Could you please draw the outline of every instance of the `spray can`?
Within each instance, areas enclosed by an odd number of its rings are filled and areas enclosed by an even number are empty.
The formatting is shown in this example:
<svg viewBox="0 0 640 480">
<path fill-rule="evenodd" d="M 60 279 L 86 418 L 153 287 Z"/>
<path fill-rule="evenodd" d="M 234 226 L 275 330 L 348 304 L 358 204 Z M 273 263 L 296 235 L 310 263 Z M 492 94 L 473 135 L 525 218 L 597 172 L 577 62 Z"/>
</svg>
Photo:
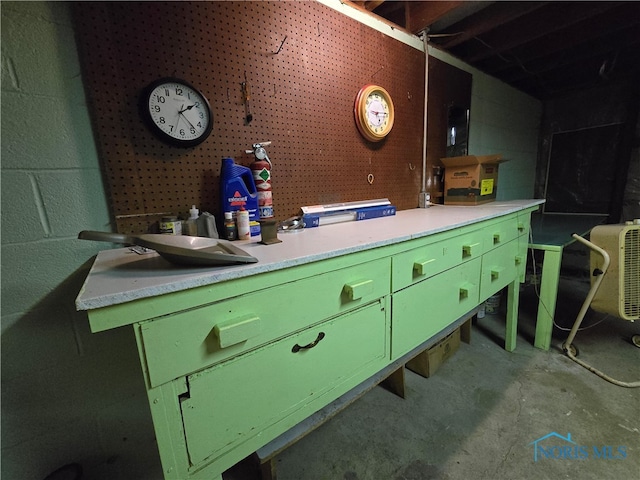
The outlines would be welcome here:
<svg viewBox="0 0 640 480">
<path fill-rule="evenodd" d="M 252 150 L 247 150 L 246 153 L 253 153 L 255 157 L 254 161 L 250 166 L 258 194 L 258 206 L 261 219 L 274 218 L 271 175 L 272 165 L 264 148 L 264 145 L 268 145 L 272 142 L 255 143 L 252 147 Z"/>
<path fill-rule="evenodd" d="M 249 216 L 250 233 L 251 237 L 260 235 L 260 231 L 258 203 L 258 196 L 251 170 L 247 167 L 235 164 L 233 158 L 222 158 L 222 163 L 220 179 L 221 204 L 222 212 L 237 212 L 242 208 L 246 210 Z"/>
</svg>

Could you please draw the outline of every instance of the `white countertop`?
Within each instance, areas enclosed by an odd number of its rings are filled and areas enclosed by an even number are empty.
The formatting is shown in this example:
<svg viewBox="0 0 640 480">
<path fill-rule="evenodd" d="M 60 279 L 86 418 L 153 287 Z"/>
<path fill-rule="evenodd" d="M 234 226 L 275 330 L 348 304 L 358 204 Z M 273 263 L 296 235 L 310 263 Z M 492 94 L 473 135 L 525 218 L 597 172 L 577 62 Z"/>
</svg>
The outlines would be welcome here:
<svg viewBox="0 0 640 480">
<path fill-rule="evenodd" d="M 258 263 L 229 266 L 185 267 L 172 265 L 155 253 L 140 255 L 127 248 L 106 250 L 99 253 L 76 300 L 77 310 L 90 310 L 159 295 L 281 269 L 369 249 L 393 244 L 430 235 L 516 212 L 542 204 L 545 200 L 513 200 L 474 206 L 450 206 L 436 205 L 429 208 L 398 211 L 395 216 L 323 226 L 278 234 L 281 244 L 263 245 L 254 240 L 234 242 L 241 248 L 258 259 Z"/>
</svg>

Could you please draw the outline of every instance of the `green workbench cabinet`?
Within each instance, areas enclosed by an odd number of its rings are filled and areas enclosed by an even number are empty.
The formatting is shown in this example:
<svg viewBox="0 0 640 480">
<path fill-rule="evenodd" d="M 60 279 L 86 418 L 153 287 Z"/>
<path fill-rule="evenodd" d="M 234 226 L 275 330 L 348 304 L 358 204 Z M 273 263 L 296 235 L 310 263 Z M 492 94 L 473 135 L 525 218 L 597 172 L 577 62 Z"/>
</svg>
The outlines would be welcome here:
<svg viewBox="0 0 640 480">
<path fill-rule="evenodd" d="M 283 243 L 269 246 L 246 243 L 240 246 L 260 260 L 257 264 L 211 269 L 182 269 L 170 266 L 157 256 L 145 261 L 128 256 L 126 250 L 100 252 L 76 304 L 80 310 L 87 310 L 92 331 L 97 332 L 126 325 L 133 326 L 165 479 L 220 479 L 224 471 L 358 386 L 394 365 L 429 340 L 438 338 L 463 316 L 472 314 L 485 299 L 507 286 L 508 297 L 505 349 L 515 349 L 519 284 L 523 277 L 530 214 L 541 201 L 516 201 L 480 207 L 444 207 L 400 212 L 394 217 L 323 227 L 288 236 L 281 234 Z"/>
</svg>

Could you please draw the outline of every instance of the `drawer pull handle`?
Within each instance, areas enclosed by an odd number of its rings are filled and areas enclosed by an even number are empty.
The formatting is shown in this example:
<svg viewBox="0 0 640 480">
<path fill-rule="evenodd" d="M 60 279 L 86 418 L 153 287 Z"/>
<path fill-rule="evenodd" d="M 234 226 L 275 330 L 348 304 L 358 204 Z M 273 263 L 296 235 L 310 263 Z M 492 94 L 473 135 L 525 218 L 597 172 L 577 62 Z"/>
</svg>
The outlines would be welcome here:
<svg viewBox="0 0 640 480">
<path fill-rule="evenodd" d="M 477 248 L 479 245 L 479 243 L 475 243 L 473 244 L 463 245 L 462 248 L 462 258 L 466 258 L 470 257 L 474 255 L 474 253 L 477 253 Z"/>
<path fill-rule="evenodd" d="M 469 298 L 471 293 L 474 289 L 474 285 L 470 283 L 465 283 L 459 287 L 459 301 L 461 302 Z"/>
<path fill-rule="evenodd" d="M 493 281 L 498 280 L 501 272 L 502 272 L 503 268 L 499 267 L 494 267 L 496 268 L 491 269 L 491 281 Z"/>
<path fill-rule="evenodd" d="M 261 317 L 250 315 L 245 317 L 229 320 L 215 325 L 214 330 L 219 342 L 220 348 L 224 348 L 244 342 L 251 338 L 260 334 L 262 329 L 260 318 Z"/>
<path fill-rule="evenodd" d="M 297 353 L 301 350 L 305 350 L 310 349 L 314 347 L 325 337 L 325 333 L 320 331 L 316 339 L 312 342 L 306 345 L 302 346 L 296 343 L 293 347 L 292 350 L 293 353 Z"/>
<path fill-rule="evenodd" d="M 517 228 L 519 232 L 524 232 L 525 230 L 525 224 L 520 222 L 519 221 Z"/>
<path fill-rule="evenodd" d="M 430 259 L 424 261 L 414 262 L 413 268 L 417 275 L 421 276 L 427 274 L 426 270 L 428 265 L 436 261 L 434 260 L 436 259 Z"/>
<path fill-rule="evenodd" d="M 493 267 L 491 270 L 491 280 L 492 282 L 499 279 L 500 277 L 500 273 L 505 269 L 502 267 Z"/>
<path fill-rule="evenodd" d="M 500 243 L 500 234 L 494 234 L 493 237 L 493 244 L 496 245 Z"/>
<path fill-rule="evenodd" d="M 373 280 L 367 280 L 354 283 L 344 285 L 344 291 L 349 299 L 351 301 L 360 299 L 365 296 L 372 294 L 374 290 L 374 284 Z"/>
</svg>

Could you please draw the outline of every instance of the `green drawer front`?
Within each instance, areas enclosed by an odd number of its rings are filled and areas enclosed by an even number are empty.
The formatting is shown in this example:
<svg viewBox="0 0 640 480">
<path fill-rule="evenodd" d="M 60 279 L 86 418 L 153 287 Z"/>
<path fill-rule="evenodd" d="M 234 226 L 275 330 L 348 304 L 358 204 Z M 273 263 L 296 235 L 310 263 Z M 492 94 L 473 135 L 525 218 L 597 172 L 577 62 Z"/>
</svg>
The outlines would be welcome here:
<svg viewBox="0 0 640 480">
<path fill-rule="evenodd" d="M 484 249 L 483 240 L 483 230 L 477 230 L 463 234 L 448 241 L 445 250 L 445 255 L 452 255 L 456 260 L 456 265 L 462 262 L 482 257 Z"/>
<path fill-rule="evenodd" d="M 518 230 L 519 234 L 518 239 L 518 270 L 519 280 L 522 284 L 525 281 L 527 257 L 528 251 L 530 231 L 531 215 L 528 211 L 526 214 L 518 214 Z"/>
<path fill-rule="evenodd" d="M 447 247 L 447 242 L 439 242 L 434 244 L 428 245 L 395 255 L 392 257 L 392 291 L 397 291 L 414 283 L 424 280 L 457 264 L 459 261 L 453 250 Z"/>
<path fill-rule="evenodd" d="M 385 365 L 388 359 L 388 330 L 384 299 L 377 302 L 269 345 L 188 377 L 189 393 L 182 399 L 181 408 L 189 457 L 193 465 L 212 460 L 231 449 L 239 448 L 251 438 L 260 435 L 262 444 L 266 443 L 369 377 Z M 315 341 L 315 347 L 294 351 L 299 347 L 313 345 Z M 246 456 L 252 451 L 248 444 Z"/>
<path fill-rule="evenodd" d="M 519 213 L 517 217 L 517 225 L 518 235 L 528 240 L 529 236 L 531 219 L 531 212 L 525 213 Z"/>
<path fill-rule="evenodd" d="M 329 272 L 202 307 L 142 323 L 140 327 L 144 348 L 147 372 L 151 386 L 157 386 L 171 380 L 207 367 L 296 331 L 381 298 L 390 292 L 390 258 L 383 258 L 378 260 Z"/>
<path fill-rule="evenodd" d="M 498 222 L 484 228 L 484 251 L 487 252 L 506 244 L 514 239 L 518 238 L 519 232 L 518 226 L 519 224 L 517 215 L 514 215 L 509 218 Z"/>
<path fill-rule="evenodd" d="M 519 244 L 517 239 L 516 239 L 485 254 L 482 259 L 482 274 L 480 288 L 480 302 L 484 301 L 512 282 L 519 277 L 520 268 L 519 255 Z"/>
<path fill-rule="evenodd" d="M 395 255 L 392 259 L 392 291 L 396 292 L 413 284 L 418 283 L 464 262 L 481 256 L 483 252 L 483 230 L 476 230 L 463 232 L 457 237 L 423 246 Z"/>
<path fill-rule="evenodd" d="M 476 258 L 403 290 L 392 294 L 392 359 L 398 358 L 439 332 L 458 318 L 478 305 L 481 265 L 481 258 Z"/>
</svg>

